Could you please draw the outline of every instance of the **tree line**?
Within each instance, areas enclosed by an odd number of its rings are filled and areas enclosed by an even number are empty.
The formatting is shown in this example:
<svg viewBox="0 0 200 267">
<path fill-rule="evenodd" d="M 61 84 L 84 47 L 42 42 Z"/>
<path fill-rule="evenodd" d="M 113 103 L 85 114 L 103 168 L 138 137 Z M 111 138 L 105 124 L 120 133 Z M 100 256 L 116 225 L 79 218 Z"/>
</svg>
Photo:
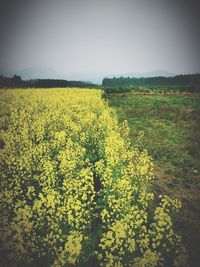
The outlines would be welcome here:
<svg viewBox="0 0 200 267">
<path fill-rule="evenodd" d="M 0 88 L 45 88 L 64 87 L 79 87 L 86 88 L 84 87 L 91 88 L 97 87 L 97 85 L 88 82 L 78 81 L 71 81 L 60 79 L 38 79 L 22 80 L 20 76 L 15 75 L 12 77 L 6 77 L 2 75 L 0 75 Z"/>
<path fill-rule="evenodd" d="M 199 89 L 200 83 L 200 73 L 196 73 L 198 74 L 192 74 L 178 75 L 171 77 L 150 77 L 146 78 L 142 77 L 141 78 L 129 77 L 122 77 L 104 78 L 101 84 L 105 87 L 117 87 L 121 86 L 123 87 L 144 86 L 150 87 L 155 86 L 166 86 L 195 87 L 193 88 L 198 87 Z"/>
</svg>

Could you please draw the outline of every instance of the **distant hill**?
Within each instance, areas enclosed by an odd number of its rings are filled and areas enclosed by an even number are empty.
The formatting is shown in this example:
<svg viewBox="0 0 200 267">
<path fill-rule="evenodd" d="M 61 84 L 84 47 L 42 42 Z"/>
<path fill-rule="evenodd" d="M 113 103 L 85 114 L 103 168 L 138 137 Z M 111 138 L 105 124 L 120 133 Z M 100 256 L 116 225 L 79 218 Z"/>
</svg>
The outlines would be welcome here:
<svg viewBox="0 0 200 267">
<path fill-rule="evenodd" d="M 156 77 L 160 76 L 165 77 L 170 77 L 175 76 L 175 74 L 167 71 L 158 70 L 156 71 L 141 73 L 132 72 L 126 73 L 118 73 L 98 72 L 81 72 L 67 75 L 67 74 L 60 73 L 51 68 L 45 67 L 39 67 L 35 66 L 37 67 L 32 67 L 20 70 L 0 71 L 0 74 L 3 74 L 4 76 L 11 77 L 14 75 L 22 76 L 20 77 L 24 80 L 35 79 L 55 79 L 76 80 L 83 81 L 85 82 L 101 84 L 103 79 L 106 77 L 108 78 L 117 77 L 134 77 L 138 78 L 143 77 Z"/>
<path fill-rule="evenodd" d="M 22 77 L 22 79 L 28 80 L 26 79 L 62 79 L 64 78 L 63 75 L 50 68 L 44 67 L 33 67 L 29 68 L 19 71 L 20 72 L 16 73 Z"/>
<path fill-rule="evenodd" d="M 36 79 L 66 79 L 65 75 L 61 73 L 59 73 L 53 69 L 46 67 L 29 67 L 31 68 L 27 68 L 20 70 L 14 70 L 4 71 L 0 71 L 0 74 L 3 74 L 4 76 L 11 77 L 14 75 L 16 75 L 20 76 L 23 80 Z"/>
<path fill-rule="evenodd" d="M 125 76 L 140 78 L 143 77 L 145 78 L 152 77 L 172 77 L 176 75 L 176 74 L 166 71 L 160 70 L 156 70 L 158 71 L 154 71 L 142 73 L 127 73 L 122 75 Z"/>
</svg>

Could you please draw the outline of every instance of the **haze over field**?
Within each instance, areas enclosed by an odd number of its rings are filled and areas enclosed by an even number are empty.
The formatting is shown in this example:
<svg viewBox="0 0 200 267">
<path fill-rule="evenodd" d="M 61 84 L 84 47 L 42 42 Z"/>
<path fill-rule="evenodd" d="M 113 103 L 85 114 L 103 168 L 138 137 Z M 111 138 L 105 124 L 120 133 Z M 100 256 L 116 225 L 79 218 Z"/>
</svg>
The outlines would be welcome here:
<svg viewBox="0 0 200 267">
<path fill-rule="evenodd" d="M 106 76 L 129 73 L 133 74 L 137 73 L 141 74 L 159 70 L 168 71 L 173 74 L 188 73 L 195 73 L 200 71 L 199 49 L 200 33 L 199 1 L 179 0 L 170 1 L 150 0 L 107 0 L 97 1 L 87 0 L 83 1 L 79 0 L 72 1 L 66 0 L 51 1 L 51 0 L 37 1 L 18 0 L 20 1 L 2 0 L 0 15 L 0 37 L 1 41 L 0 48 L 0 72 L 6 74 L 20 73 L 24 78 L 36 78 L 40 75 L 44 78 L 56 78 L 89 80 L 95 82 Z"/>
</svg>

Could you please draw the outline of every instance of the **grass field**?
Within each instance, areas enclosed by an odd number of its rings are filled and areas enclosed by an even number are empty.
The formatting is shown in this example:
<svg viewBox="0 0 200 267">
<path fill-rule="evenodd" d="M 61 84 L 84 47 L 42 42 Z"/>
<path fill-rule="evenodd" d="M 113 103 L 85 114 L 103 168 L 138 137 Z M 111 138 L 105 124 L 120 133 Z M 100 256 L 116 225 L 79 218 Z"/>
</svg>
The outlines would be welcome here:
<svg viewBox="0 0 200 267">
<path fill-rule="evenodd" d="M 131 139 L 133 143 L 140 131 L 144 133 L 139 145 L 141 149 L 146 148 L 153 157 L 155 166 L 154 172 L 156 177 L 154 185 L 155 189 L 160 194 L 166 193 L 181 200 L 183 207 L 176 223 L 178 228 L 182 233 L 184 243 L 188 251 L 189 255 L 190 266 L 199 266 L 200 258 L 200 165 L 200 95 L 159 95 L 155 95 L 111 94 L 105 96 L 110 106 L 116 108 L 119 119 L 121 121 L 127 120 L 131 131 Z"/>
</svg>

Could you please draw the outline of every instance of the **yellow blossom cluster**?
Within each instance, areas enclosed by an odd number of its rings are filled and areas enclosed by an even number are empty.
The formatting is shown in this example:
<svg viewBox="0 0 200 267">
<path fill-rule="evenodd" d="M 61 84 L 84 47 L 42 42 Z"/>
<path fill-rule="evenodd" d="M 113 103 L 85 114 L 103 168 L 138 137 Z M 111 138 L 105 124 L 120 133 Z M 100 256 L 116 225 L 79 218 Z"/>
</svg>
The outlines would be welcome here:
<svg viewBox="0 0 200 267">
<path fill-rule="evenodd" d="M 173 215 L 180 207 L 180 203 L 165 196 L 160 199 L 150 191 L 152 178 L 152 161 L 146 150 L 140 151 L 136 145 L 132 146 L 129 137 L 129 128 L 126 122 L 119 124 L 115 113 L 101 97 L 101 90 L 81 89 L 67 89 L 23 89 L 1 90 L 0 95 L 1 100 L 0 115 L 0 166 L 1 178 L 0 207 L 1 211 L 0 224 L 0 239 L 8 251 L 14 252 L 15 260 L 32 266 L 42 265 L 47 266 L 139 266 L 169 266 L 175 262 L 178 267 L 178 260 L 182 252 L 180 236 L 174 233 Z M 140 132 L 138 139 L 142 136 Z"/>
</svg>

